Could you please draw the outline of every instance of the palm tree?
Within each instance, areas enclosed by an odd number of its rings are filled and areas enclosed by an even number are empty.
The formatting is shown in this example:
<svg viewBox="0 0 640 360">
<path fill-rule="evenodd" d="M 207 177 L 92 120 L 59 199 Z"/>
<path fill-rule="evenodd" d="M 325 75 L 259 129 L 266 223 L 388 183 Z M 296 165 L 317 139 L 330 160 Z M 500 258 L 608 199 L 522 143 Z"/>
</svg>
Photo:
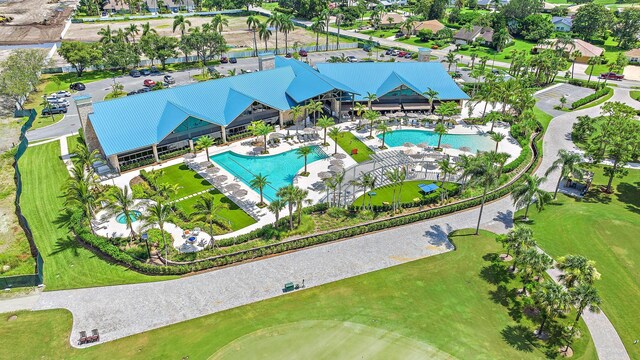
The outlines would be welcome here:
<svg viewBox="0 0 640 360">
<path fill-rule="evenodd" d="M 294 122 L 295 125 L 296 123 L 296 132 L 297 134 L 298 130 L 297 122 L 300 116 L 301 115 L 305 112 L 305 108 L 301 106 L 297 105 L 291 108 L 291 110 L 292 118 Z"/>
<path fill-rule="evenodd" d="M 261 23 L 258 17 L 253 15 L 251 15 L 247 17 L 246 23 L 249 28 L 253 32 L 254 52 L 254 56 L 258 56 L 257 39 L 257 30 L 259 26 L 260 22 Z"/>
<path fill-rule="evenodd" d="M 474 70 L 475 62 L 475 61 L 478 57 L 478 53 L 477 52 L 473 52 L 470 54 L 471 64 L 471 70 Z"/>
<path fill-rule="evenodd" d="M 285 202 L 279 199 L 275 199 L 271 201 L 267 207 L 267 209 L 275 215 L 275 222 L 274 224 L 277 228 L 277 223 L 279 219 L 280 213 L 280 212 L 285 206 Z"/>
<path fill-rule="evenodd" d="M 576 307 L 576 317 L 572 325 L 568 343 L 564 351 L 567 351 L 573 337 L 577 323 L 578 323 L 584 311 L 588 308 L 590 312 L 599 313 L 602 301 L 596 288 L 589 284 L 581 284 L 576 287 L 569 290 L 571 301 Z"/>
<path fill-rule="evenodd" d="M 413 19 L 411 18 L 407 18 L 406 20 L 401 23 L 400 28 L 402 30 L 404 30 L 406 36 L 409 37 L 413 32 L 415 28 L 415 23 Z"/>
<path fill-rule="evenodd" d="M 177 15 L 174 19 L 172 26 L 172 30 L 174 33 L 177 27 L 180 30 L 181 34 L 181 38 L 183 38 L 186 30 L 188 26 L 191 26 L 191 22 L 182 15 Z"/>
<path fill-rule="evenodd" d="M 430 108 L 430 113 L 433 114 L 433 104 L 434 100 L 438 98 L 439 92 L 429 87 L 428 90 L 423 93 L 424 96 L 428 99 Z"/>
<path fill-rule="evenodd" d="M 325 115 L 319 118 L 316 124 L 319 127 L 323 129 L 324 135 L 323 146 L 327 146 L 328 144 L 326 140 L 327 134 L 327 129 L 332 126 L 336 124 L 335 123 L 333 119 Z"/>
<path fill-rule="evenodd" d="M 367 92 L 367 94 L 364 98 L 366 101 L 367 99 L 367 106 L 369 110 L 372 110 L 372 102 L 374 101 L 378 101 L 378 97 L 377 94 L 373 93 Z"/>
<path fill-rule="evenodd" d="M 275 31 L 275 53 L 277 56 L 278 52 L 278 34 L 280 27 L 282 23 L 282 16 L 283 14 L 276 12 L 275 11 L 267 21 L 267 24 L 274 27 Z"/>
<path fill-rule="evenodd" d="M 265 176 L 260 173 L 256 175 L 255 175 L 253 179 L 251 180 L 249 184 L 251 187 L 255 189 L 259 189 L 260 197 L 260 202 L 257 204 L 260 206 L 264 205 L 263 196 L 263 191 L 264 187 L 268 186 L 270 183 L 267 178 L 267 176 Z"/>
<path fill-rule="evenodd" d="M 305 107 L 308 113 L 313 114 L 313 123 L 315 126 L 316 122 L 316 114 L 322 112 L 323 108 L 323 104 L 319 101 L 315 101 L 311 100 Z M 306 123 L 305 126 L 306 128 Z"/>
<path fill-rule="evenodd" d="M 129 38 L 130 37 L 131 38 L 131 42 L 134 43 L 135 43 L 135 34 L 136 36 L 139 32 L 139 30 L 137 24 L 131 23 L 126 29 L 125 31 Z"/>
<path fill-rule="evenodd" d="M 495 152 L 498 152 L 498 147 L 500 142 L 505 139 L 506 136 L 504 134 L 496 132 L 492 132 L 490 135 L 491 140 L 493 140 L 496 144 L 495 148 Z"/>
<path fill-rule="evenodd" d="M 575 51 L 571 52 L 570 57 L 572 62 L 571 77 L 573 80 L 574 76 L 574 71 L 575 65 L 577 58 L 581 57 L 582 55 L 582 53 L 578 50 L 573 50 Z"/>
<path fill-rule="evenodd" d="M 154 187 L 155 189 L 155 194 L 154 198 L 160 201 L 165 199 L 169 199 L 173 198 L 177 194 L 181 187 L 181 186 L 175 183 L 166 183 L 156 183 Z"/>
<path fill-rule="evenodd" d="M 294 187 L 292 199 L 294 200 L 296 205 L 297 219 L 297 225 L 300 226 L 301 222 L 301 216 L 303 207 L 303 203 L 307 200 L 309 192 L 310 191 L 306 190 L 296 187 Z"/>
<path fill-rule="evenodd" d="M 307 156 L 313 153 L 313 148 L 309 146 L 303 146 L 299 148 L 298 148 L 296 152 L 299 158 L 304 156 L 304 169 L 303 174 L 308 174 L 307 167 Z"/>
<path fill-rule="evenodd" d="M 259 38 L 264 41 L 265 45 L 265 51 L 269 50 L 268 49 L 268 39 L 269 41 L 271 34 L 272 36 L 272 31 L 271 31 L 266 23 L 259 23 L 257 26 Z"/>
<path fill-rule="evenodd" d="M 289 225 L 291 231 L 293 228 L 293 207 L 295 203 L 295 187 L 292 185 L 288 185 L 277 190 L 276 196 L 286 203 L 288 207 L 289 217 Z"/>
<path fill-rule="evenodd" d="M 377 177 L 370 173 L 367 173 L 362 175 L 361 184 L 364 190 L 364 192 L 365 196 L 363 196 L 363 200 L 362 209 L 364 209 L 367 191 L 366 192 L 367 188 L 368 188 L 372 190 L 375 188 L 375 184 L 377 179 Z M 371 199 L 370 201 L 370 206 L 371 204 Z"/>
<path fill-rule="evenodd" d="M 338 140 L 342 132 L 340 128 L 338 127 L 334 127 L 329 130 L 329 135 L 334 141 L 334 154 L 337 154 Z"/>
<path fill-rule="evenodd" d="M 525 294 L 533 278 L 542 274 L 552 266 L 553 261 L 547 254 L 540 252 L 535 248 L 529 248 L 519 254 L 517 261 L 521 266 L 522 277 L 521 278 L 523 285 L 521 292 Z"/>
<path fill-rule="evenodd" d="M 207 159 L 209 158 L 209 147 L 213 146 L 215 142 L 214 141 L 210 136 L 207 135 L 199 137 L 196 141 L 196 145 L 197 147 L 205 149 L 206 153 Z"/>
<path fill-rule="evenodd" d="M 359 118 L 362 114 L 364 112 L 367 110 L 367 106 L 361 103 L 356 103 L 353 109 L 353 110 Z"/>
<path fill-rule="evenodd" d="M 443 135 L 447 134 L 448 130 L 442 123 L 438 123 L 435 128 L 434 131 L 435 133 L 439 135 L 437 149 L 441 149 L 440 144 L 441 146 L 441 140 Z"/>
<path fill-rule="evenodd" d="M 590 82 L 595 66 L 599 64 L 600 62 L 600 58 L 598 57 L 591 57 L 590 59 L 589 57 L 588 63 L 590 71 L 589 70 L 589 75 L 587 83 L 587 87 L 589 86 Z"/>
<path fill-rule="evenodd" d="M 380 122 L 376 127 L 376 132 L 380 134 L 382 134 L 382 145 L 381 143 L 380 149 L 385 149 L 385 138 L 386 134 L 393 132 L 393 129 L 385 123 L 384 122 Z"/>
<path fill-rule="evenodd" d="M 319 34 L 324 31 L 325 27 L 325 24 L 323 19 L 319 17 L 314 17 L 312 20 L 311 30 L 316 34 L 316 52 L 319 51 Z"/>
<path fill-rule="evenodd" d="M 487 155 L 478 155 L 473 162 L 473 165 L 466 171 L 470 179 L 468 183 L 472 186 L 479 186 L 483 188 L 483 192 L 476 230 L 474 234 L 478 235 L 483 211 L 487 193 L 490 187 L 496 184 L 498 177 L 499 169 L 491 160 Z"/>
<path fill-rule="evenodd" d="M 562 286 L 551 281 L 546 281 L 542 286 L 540 290 L 535 292 L 533 296 L 534 297 L 534 301 L 542 314 L 542 319 L 540 327 L 536 332 L 540 337 L 543 334 L 544 326 L 548 320 L 553 320 L 559 315 L 566 312 L 569 308 L 571 301 L 570 296 Z"/>
<path fill-rule="evenodd" d="M 270 133 L 274 131 L 274 126 L 267 124 L 263 121 L 254 121 L 248 127 L 254 136 L 263 136 L 264 140 L 264 153 L 268 153 L 267 145 L 268 145 L 267 141 L 267 137 Z"/>
<path fill-rule="evenodd" d="M 396 210 L 396 183 L 399 182 L 400 174 L 400 168 L 394 168 L 391 170 L 389 170 L 384 173 L 385 176 L 390 183 L 392 187 L 393 191 L 392 200 L 392 207 L 394 214 Z"/>
<path fill-rule="evenodd" d="M 524 220 L 528 220 L 528 213 L 530 204 L 535 200 L 538 211 L 541 211 L 546 203 L 550 200 L 550 194 L 540 188 L 540 185 L 546 181 L 546 178 L 528 174 L 524 174 L 524 180 L 513 190 L 512 194 L 514 205 L 520 208 L 524 206 L 526 207 L 524 218 Z"/>
<path fill-rule="evenodd" d="M 576 284 L 584 284 L 593 285 L 596 280 L 600 279 L 600 275 L 595 266 L 595 261 L 590 260 L 583 256 L 579 255 L 568 255 L 558 258 L 557 265 L 556 263 L 557 268 L 563 272 L 559 277 L 560 282 L 570 289 L 576 286 Z"/>
<path fill-rule="evenodd" d="M 217 219 L 222 219 L 218 213 L 223 209 L 227 209 L 228 205 L 222 202 L 218 203 L 215 202 L 215 198 L 211 193 L 206 193 L 198 199 L 198 200 L 193 206 L 194 211 L 192 215 L 194 219 L 199 220 L 205 221 L 209 226 L 209 234 L 211 237 L 211 246 L 214 247 L 215 245 L 213 236 L 214 232 L 214 224 Z"/>
<path fill-rule="evenodd" d="M 450 156 L 448 156 L 438 161 L 437 162 L 438 167 L 442 174 L 442 178 L 441 187 L 443 187 L 447 178 L 448 175 L 455 173 L 455 172 L 457 168 L 455 164 L 450 160 Z"/>
<path fill-rule="evenodd" d="M 322 12 L 320 16 L 324 18 L 325 20 L 324 30 L 326 35 L 326 46 L 325 51 L 329 51 L 329 28 L 330 10 L 326 7 Z"/>
<path fill-rule="evenodd" d="M 122 214 L 125 220 L 126 228 L 130 230 L 130 239 L 134 239 L 136 235 L 133 226 L 133 221 L 135 220 L 136 216 L 133 209 L 134 205 L 134 200 L 127 185 L 123 188 L 116 188 L 110 195 L 110 201 L 107 207 L 109 214 L 112 215 Z"/>
<path fill-rule="evenodd" d="M 564 149 L 558 150 L 558 157 L 547 170 L 544 175 L 547 176 L 559 168 L 560 168 L 560 175 L 555 190 L 553 198 L 556 199 L 560 184 L 562 179 L 570 175 L 576 176 L 578 178 L 582 178 L 584 173 L 581 165 L 582 161 L 582 158 L 580 154 L 574 152 L 570 152 Z"/>
<path fill-rule="evenodd" d="M 210 23 L 217 32 L 221 34 L 224 28 L 229 26 L 229 23 L 228 19 L 221 14 L 216 14 L 212 19 Z"/>
<path fill-rule="evenodd" d="M 293 16 L 290 14 L 283 14 L 281 19 L 280 30 L 284 33 L 285 37 L 285 55 L 288 51 L 288 33 L 294 30 L 295 29 L 295 25 L 293 21 Z"/>
<path fill-rule="evenodd" d="M 112 42 L 113 42 L 113 32 L 110 27 L 111 26 L 107 25 L 106 28 L 102 28 L 98 31 L 97 35 L 101 36 L 99 40 L 100 43 L 104 44 L 108 44 Z"/>
<path fill-rule="evenodd" d="M 368 138 L 371 139 L 373 138 L 373 131 L 375 122 L 377 122 L 380 115 L 377 111 L 370 110 L 366 110 L 363 117 L 369 121 L 369 125 L 370 131 Z"/>
<path fill-rule="evenodd" d="M 145 227 L 157 225 L 161 233 L 163 244 L 165 251 L 165 266 L 167 265 L 168 255 L 168 248 L 165 237 L 164 224 L 169 218 L 171 214 L 171 207 L 163 205 L 163 202 L 157 202 L 151 206 L 147 208 L 146 212 L 141 219 Z M 147 243 L 148 256 L 151 258 L 151 254 Z"/>
<path fill-rule="evenodd" d="M 459 59 L 454 52 L 451 51 L 450 50 L 442 61 L 443 62 L 448 64 L 448 72 L 452 71 L 451 70 L 451 66 L 455 64 L 457 64 L 457 62 Z"/>
<path fill-rule="evenodd" d="M 100 195 L 94 190 L 95 182 L 95 175 L 91 172 L 86 173 L 82 166 L 76 165 L 79 163 L 74 164 L 73 172 L 74 176 L 67 182 L 64 189 L 65 197 L 65 206 L 76 206 L 82 209 L 86 220 L 90 220 L 94 217 L 95 211 L 98 207 L 101 199 Z"/>
<path fill-rule="evenodd" d="M 151 27 L 150 23 L 148 22 L 144 23 L 146 24 L 142 24 L 142 34 L 141 36 L 143 37 L 149 34 L 157 34 L 157 30 Z"/>
</svg>

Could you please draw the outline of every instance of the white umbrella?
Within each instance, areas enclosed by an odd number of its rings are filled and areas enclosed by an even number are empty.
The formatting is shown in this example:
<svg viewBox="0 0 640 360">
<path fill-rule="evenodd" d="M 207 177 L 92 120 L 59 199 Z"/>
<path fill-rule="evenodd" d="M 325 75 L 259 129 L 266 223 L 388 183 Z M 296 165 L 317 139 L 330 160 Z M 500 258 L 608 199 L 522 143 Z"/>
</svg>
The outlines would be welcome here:
<svg viewBox="0 0 640 360">
<path fill-rule="evenodd" d="M 344 165 L 344 162 L 343 161 L 338 159 L 333 159 L 335 160 L 331 160 L 330 163 L 331 165 L 342 166 Z"/>
<path fill-rule="evenodd" d="M 204 161 L 199 163 L 198 162 L 198 166 L 204 168 L 205 168 L 212 164 L 208 161 Z"/>
<path fill-rule="evenodd" d="M 410 142 L 406 142 L 402 145 L 406 147 L 412 147 L 416 145 Z"/>
<path fill-rule="evenodd" d="M 417 144 L 417 147 L 425 149 L 429 148 L 429 145 L 426 143 L 422 142 L 422 143 Z"/>
<path fill-rule="evenodd" d="M 337 159 L 344 159 L 348 156 L 342 153 L 337 153 L 332 156 L 336 158 Z"/>
<path fill-rule="evenodd" d="M 221 183 L 222 182 L 226 181 L 229 178 L 226 175 L 222 174 L 217 176 L 213 179 L 216 181 Z"/>
<path fill-rule="evenodd" d="M 381 121 L 386 121 L 390 119 L 388 116 L 380 116 L 378 119 Z"/>
<path fill-rule="evenodd" d="M 407 113 L 407 115 L 406 116 L 410 118 L 418 118 L 419 116 L 418 114 L 414 113 Z"/>
<path fill-rule="evenodd" d="M 417 152 L 415 148 L 408 148 L 404 150 L 404 153 L 407 155 L 413 155 L 417 154 Z"/>
<path fill-rule="evenodd" d="M 332 165 L 328 167 L 329 170 L 335 172 L 339 172 L 343 170 L 343 167 L 341 166 L 336 165 Z"/>
<path fill-rule="evenodd" d="M 225 190 L 232 192 L 237 190 L 240 189 L 241 186 L 237 183 L 231 183 L 225 187 Z"/>
<path fill-rule="evenodd" d="M 220 170 L 219 168 L 215 167 L 210 167 L 205 171 L 209 174 L 214 174 L 219 172 Z"/>
<path fill-rule="evenodd" d="M 328 179 L 332 177 L 333 175 L 333 173 L 331 172 L 320 172 L 318 175 L 320 179 Z"/>
<path fill-rule="evenodd" d="M 307 134 L 313 134 L 317 132 L 312 128 L 311 128 L 308 127 L 303 129 L 303 132 Z"/>
<path fill-rule="evenodd" d="M 277 132 L 273 132 L 275 133 L 271 133 L 269 136 L 270 139 L 279 138 L 284 138 L 285 136 L 284 134 Z"/>
<path fill-rule="evenodd" d="M 394 116 L 398 117 L 402 117 L 406 116 L 406 113 L 402 112 L 397 112 L 393 114 Z"/>
<path fill-rule="evenodd" d="M 247 190 L 243 189 L 238 189 L 231 194 L 236 197 L 242 197 L 247 195 L 248 194 Z"/>
<path fill-rule="evenodd" d="M 430 120 L 437 120 L 438 118 L 439 117 L 433 114 L 430 115 L 429 114 L 426 118 Z"/>
<path fill-rule="evenodd" d="M 471 148 L 467 146 L 463 146 L 459 148 L 461 149 L 459 150 L 467 152 L 471 152 Z"/>
</svg>

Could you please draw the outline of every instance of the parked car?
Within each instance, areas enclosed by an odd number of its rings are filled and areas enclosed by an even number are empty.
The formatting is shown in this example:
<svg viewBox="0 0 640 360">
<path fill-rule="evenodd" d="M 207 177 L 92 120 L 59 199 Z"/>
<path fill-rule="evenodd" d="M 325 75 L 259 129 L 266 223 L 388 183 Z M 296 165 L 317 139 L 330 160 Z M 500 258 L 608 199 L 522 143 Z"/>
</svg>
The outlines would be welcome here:
<svg viewBox="0 0 640 360">
<path fill-rule="evenodd" d="M 222 62 L 220 63 L 226 64 L 224 63 L 228 63 L 228 58 L 226 57 L 221 57 L 220 61 Z"/>
<path fill-rule="evenodd" d="M 173 84 L 175 83 L 175 79 L 170 75 L 165 75 L 163 78 L 164 82 L 168 84 Z"/>
<path fill-rule="evenodd" d="M 352 63 L 360 61 L 354 56 L 352 55 L 348 56 L 347 57 L 347 61 Z"/>
<path fill-rule="evenodd" d="M 229 62 L 233 64 L 237 63 L 237 59 L 234 57 L 230 57 L 229 60 Z"/>
<path fill-rule="evenodd" d="M 394 50 L 388 49 L 390 50 L 386 50 L 385 55 L 391 55 L 393 51 Z"/>
<path fill-rule="evenodd" d="M 134 95 L 139 93 L 138 92 L 137 90 L 136 90 L 132 91 L 131 91 L 126 94 L 128 96 Z"/>
<path fill-rule="evenodd" d="M 46 101 L 50 104 L 64 106 L 69 106 L 69 101 L 63 98 L 59 98 L 52 96 L 50 96 L 46 98 Z"/>
<path fill-rule="evenodd" d="M 291 58 L 292 57 L 292 53 L 288 52 L 287 54 L 286 52 L 285 58 Z"/>
<path fill-rule="evenodd" d="M 399 51 L 397 55 L 399 57 L 405 57 L 403 56 L 407 55 L 408 52 L 404 51 Z"/>
<path fill-rule="evenodd" d="M 142 76 L 147 76 L 151 74 L 151 71 L 150 70 L 145 68 L 145 69 L 140 70 L 140 74 L 144 75 Z"/>
<path fill-rule="evenodd" d="M 52 96 L 54 95 L 59 98 L 68 97 L 69 97 L 72 95 L 67 91 L 62 90 L 52 94 Z"/>
<path fill-rule="evenodd" d="M 46 115 L 59 114 L 63 113 L 67 113 L 67 107 L 54 105 L 50 105 L 49 107 L 45 107 L 41 112 L 41 115 L 45 116 Z"/>
<path fill-rule="evenodd" d="M 363 51 L 368 52 L 372 51 L 371 50 L 371 46 L 370 45 L 367 45 L 363 46 Z"/>
<path fill-rule="evenodd" d="M 399 52 L 398 50 L 392 50 L 390 54 L 392 56 L 398 56 Z"/>
<path fill-rule="evenodd" d="M 147 87 L 151 87 L 155 86 L 156 82 L 154 80 L 150 79 L 145 79 L 143 83 L 144 86 Z"/>
<path fill-rule="evenodd" d="M 150 71 L 151 75 L 157 75 L 161 74 L 160 70 L 155 66 L 151 66 Z"/>
<path fill-rule="evenodd" d="M 404 58 L 409 59 L 413 58 L 412 57 L 412 54 L 411 53 L 407 53 L 404 57 Z"/>
<path fill-rule="evenodd" d="M 151 86 L 149 87 L 142 88 L 138 90 L 138 93 L 144 93 L 149 92 L 153 89 L 152 88 Z"/>
<path fill-rule="evenodd" d="M 599 75 L 600 79 L 617 80 L 619 81 L 624 79 L 624 75 L 615 73 L 613 72 L 609 72 L 607 73 L 603 73 Z"/>
<path fill-rule="evenodd" d="M 394 34 L 395 38 L 400 38 L 405 36 L 405 34 L 401 31 Z"/>
<path fill-rule="evenodd" d="M 303 57 L 307 57 L 308 55 L 307 51 L 302 49 L 301 50 L 300 49 L 298 53 L 299 55 L 299 56 Z"/>
<path fill-rule="evenodd" d="M 132 77 L 137 78 L 141 76 L 141 75 L 140 71 L 136 70 L 131 70 L 129 74 Z"/>
<path fill-rule="evenodd" d="M 79 82 L 74 83 L 70 84 L 70 90 L 81 91 L 85 90 L 86 88 L 86 87 L 83 83 Z"/>
</svg>

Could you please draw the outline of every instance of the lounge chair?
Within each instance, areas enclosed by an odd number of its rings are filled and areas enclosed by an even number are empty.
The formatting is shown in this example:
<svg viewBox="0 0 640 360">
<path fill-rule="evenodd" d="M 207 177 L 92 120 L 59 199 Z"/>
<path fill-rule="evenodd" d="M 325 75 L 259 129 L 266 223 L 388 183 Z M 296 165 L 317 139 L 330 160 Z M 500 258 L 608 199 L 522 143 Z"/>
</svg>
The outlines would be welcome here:
<svg viewBox="0 0 640 360">
<path fill-rule="evenodd" d="M 198 236 L 201 230 L 199 227 L 195 227 L 193 230 L 193 231 L 191 235 L 196 236 Z"/>
<path fill-rule="evenodd" d="M 86 331 L 80 331 L 80 337 L 78 343 L 80 345 L 87 343 L 87 336 Z"/>
<path fill-rule="evenodd" d="M 97 329 L 93 329 L 92 331 L 92 335 L 89 338 L 90 342 L 96 342 L 100 340 L 100 338 L 99 333 Z"/>
</svg>

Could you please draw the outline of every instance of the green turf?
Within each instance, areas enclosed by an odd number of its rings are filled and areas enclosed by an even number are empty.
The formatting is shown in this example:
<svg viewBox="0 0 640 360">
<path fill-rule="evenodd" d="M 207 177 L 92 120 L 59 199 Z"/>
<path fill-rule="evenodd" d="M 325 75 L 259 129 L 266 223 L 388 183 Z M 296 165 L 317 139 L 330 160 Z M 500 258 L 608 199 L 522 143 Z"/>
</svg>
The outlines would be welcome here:
<svg viewBox="0 0 640 360">
<path fill-rule="evenodd" d="M 342 132 L 339 136 L 337 141 L 339 146 L 348 154 L 352 154 L 352 149 L 357 149 L 358 151 L 357 155 L 352 155 L 352 158 L 358 163 L 366 161 L 370 159 L 370 157 L 374 152 L 360 140 L 354 135 L 350 132 Z"/>
<path fill-rule="evenodd" d="M 630 91 L 630 96 L 635 100 L 640 101 L 640 91 L 635 90 L 637 91 Z"/>
<path fill-rule="evenodd" d="M 67 150 L 69 154 L 73 154 L 76 150 L 76 148 L 80 143 L 80 136 L 78 135 L 72 135 L 67 137 L 66 142 L 67 140 Z"/>
<path fill-rule="evenodd" d="M 177 165 L 170 166 L 163 169 L 164 173 L 158 180 L 161 183 L 178 184 L 180 187 L 176 195 L 169 199 L 171 200 L 176 200 L 192 194 L 211 189 L 214 187 L 211 184 L 196 172 L 192 170 L 185 164 L 175 164 Z"/>
<path fill-rule="evenodd" d="M 495 50 L 491 48 L 483 46 L 479 46 L 475 48 L 470 48 L 466 50 L 458 50 L 457 53 L 466 57 L 468 57 L 474 52 L 478 54 L 478 59 L 483 56 L 488 56 L 489 60 L 488 64 L 490 65 L 495 56 L 495 61 L 502 62 L 511 63 L 511 57 L 512 51 L 517 50 L 525 50 L 528 54 L 535 45 L 535 43 L 519 39 L 514 39 L 514 45 L 508 47 L 504 49 L 500 52 L 496 54 Z"/>
<path fill-rule="evenodd" d="M 560 194 L 558 203 L 549 206 L 542 212 L 530 211 L 529 217 L 534 221 L 533 228 L 537 239 L 542 248 L 554 257 L 570 254 L 580 254 L 596 261 L 596 265 L 603 278 L 596 284 L 600 291 L 603 299 L 602 307 L 620 335 L 632 358 L 640 358 L 640 346 L 632 344 L 640 332 L 640 293 L 640 197 L 640 171 L 635 170 L 622 180 L 614 180 L 615 194 L 608 196 L 594 190 L 583 200 L 576 200 Z M 596 168 L 594 184 L 606 184 L 607 180 L 602 173 L 602 169 Z"/>
<path fill-rule="evenodd" d="M 29 148 L 20 161 L 23 184 L 23 193 L 21 199 L 22 210 L 32 230 L 35 242 L 44 260 L 44 281 L 47 290 L 53 290 L 155 281 L 170 278 L 145 276 L 120 266 L 111 264 L 102 260 L 93 253 L 81 246 L 69 233 L 68 229 L 64 224 L 64 201 L 61 195 L 61 189 L 69 175 L 60 157 L 60 141 L 55 141 Z"/>
<path fill-rule="evenodd" d="M 609 62 L 614 63 L 619 53 L 627 51 L 618 47 L 617 48 L 618 41 L 614 37 L 610 37 L 605 41 L 604 45 L 597 45 L 605 50 L 604 54 L 604 58 Z M 609 72 L 609 64 L 600 64 L 594 66 L 590 65 L 585 69 L 585 74 L 589 74 L 591 70 L 591 67 L 595 67 L 592 74 L 592 79 L 595 78 L 597 82 L 597 77 L 602 73 Z M 622 73 L 622 71 L 619 72 Z"/>
<path fill-rule="evenodd" d="M 30 313 L 19 313 L 17 321 L 7 322 L 0 318 L 0 346 L 4 349 L 16 349 L 16 354 L 10 354 L 12 359 L 31 359 L 54 355 L 59 358 L 111 359 L 115 358 L 168 359 L 207 359 L 228 344 L 246 335 L 255 336 L 257 331 L 272 332 L 276 326 L 311 320 L 366 326 L 393 337 L 405 337 L 409 343 L 432 347 L 459 359 L 538 359 L 544 357 L 547 350 L 532 335 L 535 325 L 518 310 L 519 301 L 512 300 L 514 286 L 519 286 L 512 281 L 498 285 L 505 274 L 504 265 L 491 261 L 502 250 L 492 234 L 482 232 L 480 236 L 469 236 L 467 231 L 453 238 L 457 250 L 455 251 L 282 296 L 203 317 L 81 350 L 71 349 L 68 343 L 71 315 L 62 310 Z M 574 359 L 596 359 L 595 350 L 589 336 L 583 336 L 574 345 L 575 352 Z M 328 334 L 308 333 L 301 332 L 293 344 L 305 342 L 312 347 L 315 341 L 327 339 Z M 273 341 L 263 340 L 265 345 L 252 358 L 278 347 L 277 337 Z M 293 355 L 299 350 L 295 347 L 287 346 Z M 555 354 L 556 348 L 551 345 L 549 351 Z M 581 334 L 588 333 L 581 324 Z M 351 340 L 357 334 L 347 333 Z M 386 345 L 385 340 L 374 344 Z M 345 351 L 351 350 L 346 342 Z"/>
<path fill-rule="evenodd" d="M 384 38 L 394 37 L 395 35 L 399 30 L 398 28 L 393 28 L 395 29 L 388 29 L 372 30 L 368 30 L 360 31 L 360 33 L 367 35 L 369 35 L 373 37 Z"/>
<path fill-rule="evenodd" d="M 402 187 L 401 200 L 400 198 L 401 203 L 406 203 L 413 202 L 413 200 L 417 198 L 421 199 L 425 196 L 418 186 L 420 184 L 428 185 L 429 184 L 436 183 L 437 186 L 442 187 L 442 182 L 440 181 L 436 182 L 428 180 L 416 180 L 414 181 L 406 181 Z M 382 202 L 391 203 L 393 199 L 393 192 L 396 188 L 396 195 L 398 197 L 399 185 L 388 185 L 377 188 L 373 191 L 377 194 L 371 198 L 373 205 L 382 205 Z M 444 183 L 444 188 L 451 191 L 458 187 L 455 183 Z M 361 195 L 353 204 L 361 204 L 366 195 Z M 369 202 L 368 195 L 367 197 L 367 205 Z M 436 192 L 440 192 L 442 190 L 437 190 Z"/>
<path fill-rule="evenodd" d="M 208 192 L 213 195 L 216 203 L 222 202 L 227 204 L 230 208 L 220 210 L 218 214 L 224 219 L 229 220 L 232 232 L 253 224 L 257 221 L 254 219 L 232 201 L 221 193 L 216 189 L 215 189 Z M 176 203 L 176 207 L 180 208 L 185 214 L 189 215 L 194 211 L 193 206 L 200 198 L 200 196 L 196 196 L 180 201 Z"/>
</svg>

